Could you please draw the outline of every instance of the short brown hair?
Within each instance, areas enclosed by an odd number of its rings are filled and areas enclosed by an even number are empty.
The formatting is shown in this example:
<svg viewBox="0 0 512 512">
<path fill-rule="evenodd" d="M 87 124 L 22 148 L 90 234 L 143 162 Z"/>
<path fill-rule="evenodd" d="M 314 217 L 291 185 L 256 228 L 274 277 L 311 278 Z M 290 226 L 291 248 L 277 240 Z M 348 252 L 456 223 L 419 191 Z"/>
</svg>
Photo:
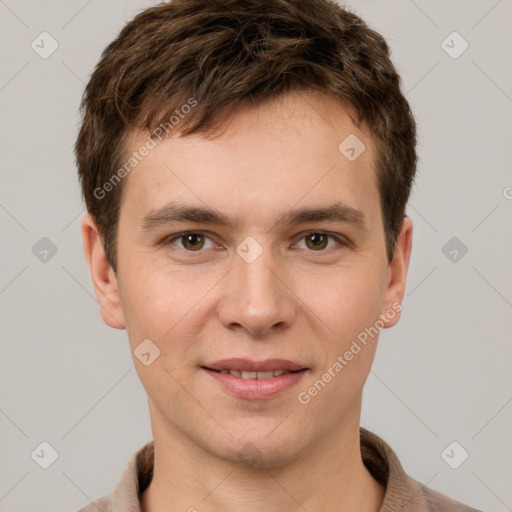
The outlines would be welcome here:
<svg viewBox="0 0 512 512">
<path fill-rule="evenodd" d="M 355 125 L 366 129 L 375 141 L 377 150 L 376 167 L 385 230 L 387 256 L 391 262 L 416 170 L 416 125 L 408 103 L 400 90 L 400 78 L 390 58 L 390 50 L 385 40 L 356 15 L 331 0 L 174 0 L 143 11 L 124 27 L 117 38 L 106 47 L 86 87 L 81 106 L 83 120 L 75 146 L 77 165 L 86 207 L 98 226 L 109 262 L 116 271 L 116 237 L 123 182 L 112 183 L 113 176 L 119 178 L 125 152 L 124 142 L 130 130 L 141 129 L 151 132 L 166 122 L 193 98 L 196 103 L 186 116 L 179 116 L 179 133 L 184 136 L 193 133 L 214 134 L 221 124 L 242 109 L 291 92 L 302 91 L 320 92 L 335 98 L 348 107 Z M 110 181 L 108 197 L 98 193 Z"/>
</svg>

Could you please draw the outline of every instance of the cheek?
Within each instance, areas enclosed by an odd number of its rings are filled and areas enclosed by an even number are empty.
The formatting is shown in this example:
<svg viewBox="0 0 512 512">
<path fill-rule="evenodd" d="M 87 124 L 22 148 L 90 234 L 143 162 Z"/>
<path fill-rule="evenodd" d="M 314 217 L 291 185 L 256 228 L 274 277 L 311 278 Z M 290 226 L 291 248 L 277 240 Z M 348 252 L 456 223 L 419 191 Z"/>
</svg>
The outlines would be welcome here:
<svg viewBox="0 0 512 512">
<path fill-rule="evenodd" d="M 312 393 L 318 392 L 322 396 L 314 400 L 313 408 L 322 408 L 324 403 L 336 403 L 340 405 L 330 412 L 335 416 L 341 414 L 356 403 L 370 371 L 375 355 L 379 331 L 375 326 L 383 307 L 384 293 L 383 276 L 378 272 L 357 272 L 354 267 L 350 272 L 346 268 L 335 278 L 331 279 L 328 286 L 312 308 L 318 311 L 323 322 L 329 327 L 328 336 L 318 336 L 316 341 L 319 347 L 319 352 L 324 354 L 321 365 L 314 377 Z"/>
<path fill-rule="evenodd" d="M 171 397 L 178 402 L 183 399 L 182 394 L 183 390 L 179 383 L 187 381 L 195 371 L 201 346 L 201 340 L 207 331 L 207 322 L 211 321 L 214 309 L 213 302 L 209 302 L 211 292 L 222 276 L 214 272 L 207 273 L 176 268 L 172 269 L 157 262 L 153 264 L 126 266 L 121 297 L 126 320 L 129 341 L 135 366 L 142 382 L 149 396 L 154 397 L 156 403 L 165 402 Z M 145 366 L 136 357 L 142 342 L 148 339 L 157 346 L 158 358 L 149 366 Z M 162 398 L 161 390 L 165 390 L 166 399 Z"/>
<path fill-rule="evenodd" d="M 344 276 L 339 275 L 337 279 L 331 279 L 322 294 L 316 294 L 316 299 L 307 304 L 317 313 L 322 323 L 329 328 L 321 330 L 328 335 L 316 336 L 317 352 L 323 356 L 319 367 L 299 397 L 299 404 L 306 404 L 313 416 L 322 415 L 326 424 L 337 423 L 343 420 L 342 416 L 353 408 L 357 408 L 362 389 L 370 371 L 375 355 L 379 331 L 376 324 L 382 311 L 384 297 L 382 279 L 377 272 L 374 276 L 347 272 Z"/>
<path fill-rule="evenodd" d="M 128 331 L 136 338 L 142 336 L 156 339 L 161 339 L 168 335 L 170 330 L 179 330 L 182 324 L 187 324 L 189 316 L 209 287 L 210 278 L 203 275 L 201 280 L 179 268 L 172 269 L 148 258 L 144 265 L 134 259 L 125 258 L 122 278 L 121 276 L 122 288 L 120 293 L 122 306 L 125 313 Z M 146 258 L 140 258 L 143 262 Z"/>
<path fill-rule="evenodd" d="M 164 268 L 160 268 L 156 265 L 129 265 L 130 260 L 125 258 L 121 281 L 120 295 L 123 309 L 125 313 L 128 337 L 136 371 L 149 397 L 168 414 L 175 410 L 173 406 L 191 407 L 185 398 L 181 384 L 188 378 L 187 372 L 194 363 L 195 340 L 201 329 L 200 316 L 201 308 L 200 299 L 208 289 L 208 283 L 204 282 L 199 286 L 195 286 L 193 281 L 176 270 L 171 274 Z M 143 355 L 149 352 L 150 365 Z"/>
<path fill-rule="evenodd" d="M 373 272 L 369 269 L 360 271 L 355 268 L 341 269 L 317 286 L 315 292 L 311 289 L 306 290 L 307 304 L 317 315 L 322 323 L 327 326 L 330 340 L 325 340 L 325 350 L 329 353 L 344 351 L 357 336 L 366 329 L 374 326 L 381 313 L 384 302 L 385 292 L 384 280 L 380 272 Z"/>
</svg>

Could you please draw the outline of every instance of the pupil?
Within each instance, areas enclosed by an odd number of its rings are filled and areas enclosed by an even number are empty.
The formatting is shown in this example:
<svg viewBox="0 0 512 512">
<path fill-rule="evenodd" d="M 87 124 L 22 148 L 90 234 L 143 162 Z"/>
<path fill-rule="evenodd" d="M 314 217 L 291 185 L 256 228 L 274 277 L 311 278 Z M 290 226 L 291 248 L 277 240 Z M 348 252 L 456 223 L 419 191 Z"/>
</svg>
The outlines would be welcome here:
<svg viewBox="0 0 512 512">
<path fill-rule="evenodd" d="M 313 245 L 313 246 L 318 247 L 324 245 L 325 237 L 323 234 L 311 234 L 309 238 Z"/>
<path fill-rule="evenodd" d="M 201 241 L 200 239 L 202 235 L 192 234 L 190 234 L 185 236 L 185 240 L 186 240 L 185 246 L 191 246 L 192 248 L 196 248 L 201 246 Z"/>
</svg>

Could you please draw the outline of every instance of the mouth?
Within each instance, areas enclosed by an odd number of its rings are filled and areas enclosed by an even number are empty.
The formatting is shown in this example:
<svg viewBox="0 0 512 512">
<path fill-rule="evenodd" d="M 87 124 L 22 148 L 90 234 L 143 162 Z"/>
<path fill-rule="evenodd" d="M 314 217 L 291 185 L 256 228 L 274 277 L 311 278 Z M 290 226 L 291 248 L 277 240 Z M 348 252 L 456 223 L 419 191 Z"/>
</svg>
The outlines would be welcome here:
<svg viewBox="0 0 512 512">
<path fill-rule="evenodd" d="M 204 369 L 216 372 L 222 374 L 227 374 L 244 379 L 253 379 L 264 380 L 290 373 L 296 373 L 301 371 L 305 371 L 305 369 L 293 371 L 282 369 L 278 369 L 266 371 L 242 371 L 233 369 L 229 369 L 215 370 L 207 367 L 203 367 Z"/>
<path fill-rule="evenodd" d="M 222 374 L 227 374 L 244 379 L 255 379 L 262 380 L 269 379 L 283 375 L 307 370 L 307 368 L 300 364 L 289 360 L 281 359 L 268 359 L 260 362 L 242 358 L 231 358 L 217 361 L 207 365 L 203 366 L 204 369 L 216 372 Z"/>
<path fill-rule="evenodd" d="M 278 359 L 271 359 L 259 362 L 243 359 L 230 359 L 216 362 L 200 367 L 204 370 L 220 384 L 222 389 L 240 398 L 251 399 L 267 399 L 275 396 L 297 384 L 309 369 L 299 364 L 288 360 Z"/>
</svg>

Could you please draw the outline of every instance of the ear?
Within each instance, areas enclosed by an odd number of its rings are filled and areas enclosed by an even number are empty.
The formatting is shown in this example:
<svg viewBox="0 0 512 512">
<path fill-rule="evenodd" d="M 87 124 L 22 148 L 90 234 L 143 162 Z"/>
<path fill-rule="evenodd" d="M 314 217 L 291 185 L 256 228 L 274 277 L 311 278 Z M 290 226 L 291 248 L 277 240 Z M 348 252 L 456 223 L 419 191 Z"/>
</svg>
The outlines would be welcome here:
<svg viewBox="0 0 512 512">
<path fill-rule="evenodd" d="M 410 218 L 405 217 L 403 221 L 401 229 L 397 239 L 392 260 L 388 270 L 389 274 L 387 286 L 385 294 L 385 306 L 381 316 L 385 329 L 394 326 L 399 320 L 406 283 L 406 279 L 412 247 L 412 241 L 413 225 Z"/>
<path fill-rule="evenodd" d="M 103 321 L 112 328 L 121 329 L 126 329 L 126 324 L 118 292 L 118 287 L 117 278 L 106 256 L 100 234 L 95 222 L 90 214 L 86 214 L 82 220 L 82 232 L 84 253 L 92 280 L 95 293 L 100 305 L 100 310 Z"/>
</svg>

